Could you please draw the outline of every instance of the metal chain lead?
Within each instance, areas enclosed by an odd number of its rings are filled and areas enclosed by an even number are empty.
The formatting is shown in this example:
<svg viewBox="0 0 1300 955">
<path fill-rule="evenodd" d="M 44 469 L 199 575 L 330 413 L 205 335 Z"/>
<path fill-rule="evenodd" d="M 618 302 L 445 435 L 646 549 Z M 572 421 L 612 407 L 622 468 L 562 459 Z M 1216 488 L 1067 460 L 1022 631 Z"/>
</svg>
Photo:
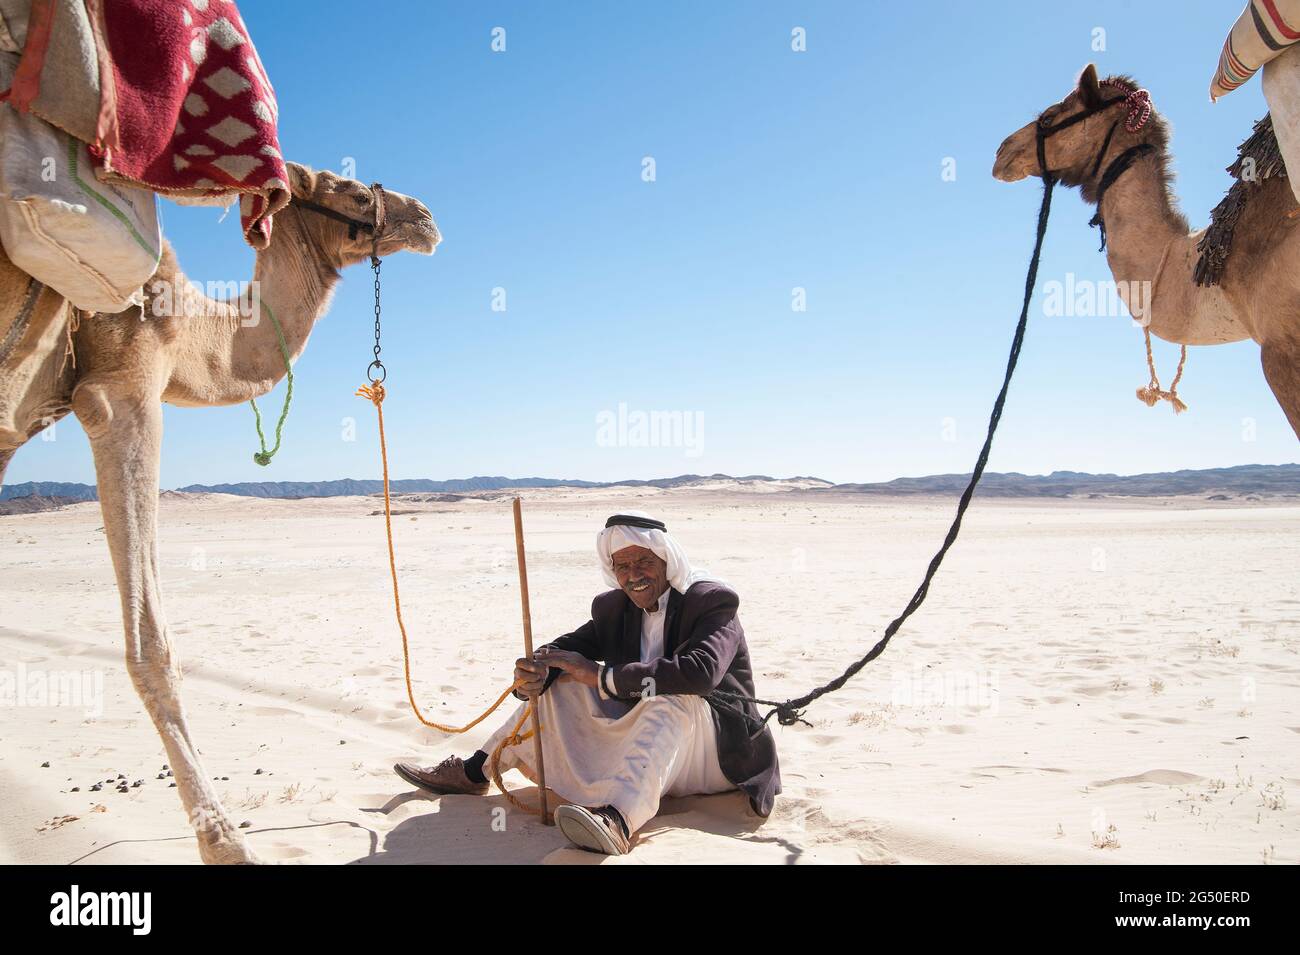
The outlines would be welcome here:
<svg viewBox="0 0 1300 955">
<path fill-rule="evenodd" d="M 367 377 L 372 383 L 383 382 L 386 378 L 386 369 L 381 360 L 381 261 L 379 257 L 371 255 L 371 265 L 374 275 L 374 309 L 375 323 L 374 327 L 375 343 L 373 351 L 374 359 L 367 369 Z M 374 373 L 377 369 L 380 374 L 378 378 Z"/>
</svg>

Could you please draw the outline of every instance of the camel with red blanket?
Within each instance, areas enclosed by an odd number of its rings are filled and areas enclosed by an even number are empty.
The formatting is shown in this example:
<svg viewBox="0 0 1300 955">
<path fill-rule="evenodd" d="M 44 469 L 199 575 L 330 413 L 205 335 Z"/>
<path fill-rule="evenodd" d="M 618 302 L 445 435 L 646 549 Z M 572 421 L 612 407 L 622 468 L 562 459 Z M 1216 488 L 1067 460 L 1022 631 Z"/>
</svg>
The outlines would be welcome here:
<svg viewBox="0 0 1300 955">
<path fill-rule="evenodd" d="M 288 163 L 293 201 L 275 217 L 270 243 L 258 253 L 250 292 L 226 301 L 211 300 L 190 285 L 168 247 L 154 279 L 145 285 L 145 305 L 116 314 L 80 314 L 75 322 L 66 301 L 19 270 L 0 252 L 0 340 L 18 319 L 25 323 L 19 349 L 0 365 L 0 481 L 15 449 L 71 410 L 91 440 L 105 531 L 121 596 L 128 672 L 162 739 L 182 803 L 197 834 L 201 858 L 210 864 L 257 861 L 218 799 L 189 730 L 182 701 L 179 661 L 164 614 L 156 539 L 163 402 L 189 407 L 239 404 L 269 392 L 286 373 L 286 360 L 300 355 L 316 322 L 324 315 L 343 267 L 399 251 L 432 252 L 440 237 L 428 209 L 417 200 L 385 189 L 383 220 L 375 234 L 376 194 L 364 184 Z M 283 333 L 283 351 L 272 316 Z"/>
<path fill-rule="evenodd" d="M 163 402 L 190 407 L 238 404 L 269 392 L 301 353 L 345 266 L 402 250 L 431 254 L 440 237 L 427 207 L 407 196 L 283 161 L 278 143 L 275 94 L 236 5 L 140 0 L 0 0 L 0 72 L 13 79 L 0 109 L 36 117 L 79 142 L 97 182 L 151 190 L 184 201 L 240 205 L 241 230 L 257 254 L 253 281 L 239 294 L 220 302 L 203 294 L 183 275 L 169 246 L 143 264 L 141 279 L 156 260 L 157 269 L 127 310 L 109 314 L 73 309 L 55 268 L 38 280 L 0 252 L 0 483 L 16 449 L 72 411 L 91 440 L 104 525 L 121 598 L 129 675 L 158 730 L 204 862 L 233 863 L 257 861 L 217 798 L 190 733 L 180 695 L 180 667 L 163 611 L 156 536 Z"/>
</svg>

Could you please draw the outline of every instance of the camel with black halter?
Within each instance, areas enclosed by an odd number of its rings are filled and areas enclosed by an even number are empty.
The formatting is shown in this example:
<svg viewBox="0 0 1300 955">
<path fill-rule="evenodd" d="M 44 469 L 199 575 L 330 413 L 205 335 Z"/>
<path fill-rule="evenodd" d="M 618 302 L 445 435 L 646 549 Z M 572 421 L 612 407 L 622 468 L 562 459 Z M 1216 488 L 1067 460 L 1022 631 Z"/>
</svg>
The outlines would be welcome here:
<svg viewBox="0 0 1300 955">
<path fill-rule="evenodd" d="M 1204 230 L 1190 232 L 1171 192 L 1167 125 L 1153 109 L 1147 114 L 1134 84 L 1122 76 L 1099 82 L 1095 67 L 1088 65 L 1073 92 L 1008 137 L 998 149 L 993 176 L 1007 183 L 1042 174 L 1036 146 L 1039 124 L 1058 125 L 1089 109 L 1096 112 L 1045 140 L 1046 167 L 1065 185 L 1080 187 L 1084 200 L 1095 203 L 1107 234 L 1107 262 L 1119 289 L 1149 288 L 1149 302 L 1128 304 L 1156 338 L 1183 345 L 1212 345 L 1252 339 L 1260 345 L 1264 376 L 1293 429 L 1300 438 L 1300 218 L 1293 217 L 1296 201 L 1287 180 L 1276 176 L 1262 181 L 1236 224 L 1233 254 L 1227 260 L 1218 286 L 1203 287 L 1196 285 L 1197 247 Z M 1138 393 L 1151 404 L 1159 397 L 1176 401 L 1176 395 L 1160 390 L 1153 371 L 1152 384 Z M 1102 184 L 1113 164 L 1131 150 L 1132 161 L 1102 190 Z"/>
</svg>

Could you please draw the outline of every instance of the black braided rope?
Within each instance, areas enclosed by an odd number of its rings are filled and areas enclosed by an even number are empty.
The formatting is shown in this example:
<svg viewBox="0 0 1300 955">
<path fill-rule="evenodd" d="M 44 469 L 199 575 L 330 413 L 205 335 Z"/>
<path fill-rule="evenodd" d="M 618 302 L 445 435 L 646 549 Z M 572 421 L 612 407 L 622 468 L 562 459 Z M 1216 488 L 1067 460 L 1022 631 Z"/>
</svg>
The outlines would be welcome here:
<svg viewBox="0 0 1300 955">
<path fill-rule="evenodd" d="M 927 596 L 931 582 L 958 536 L 963 518 L 985 469 L 1026 332 L 1028 315 L 1047 226 L 1055 177 L 1044 171 L 1044 189 L 1038 217 L 1036 240 L 1027 273 L 1022 308 L 1012 342 L 1002 385 L 990 415 L 987 434 L 968 483 L 959 501 L 955 516 L 942 545 L 931 560 L 922 582 L 902 612 L 887 627 L 882 638 L 862 657 L 850 665 L 840 676 L 800 697 L 782 702 L 761 699 L 715 689 L 705 700 L 719 712 L 738 713 L 755 729 L 760 729 L 775 715 L 782 726 L 803 722 L 803 710 L 817 699 L 842 687 L 866 665 L 881 655 L 892 638 L 911 615 L 920 608 Z M 747 704 L 772 707 L 761 720 L 756 720 L 744 710 Z M 1042 157 L 1042 141 L 1040 137 L 1040 161 Z"/>
</svg>

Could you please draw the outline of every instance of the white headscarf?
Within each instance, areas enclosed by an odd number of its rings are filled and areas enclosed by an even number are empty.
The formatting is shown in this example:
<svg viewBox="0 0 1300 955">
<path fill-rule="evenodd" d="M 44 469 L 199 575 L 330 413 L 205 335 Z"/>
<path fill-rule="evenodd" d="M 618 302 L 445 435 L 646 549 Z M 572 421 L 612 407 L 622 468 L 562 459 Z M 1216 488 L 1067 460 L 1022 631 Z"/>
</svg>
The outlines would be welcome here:
<svg viewBox="0 0 1300 955">
<path fill-rule="evenodd" d="M 719 580 L 702 569 L 692 567 L 683 548 L 666 531 L 622 525 L 603 528 L 597 535 L 596 547 L 606 585 L 616 588 L 620 587 L 613 571 L 612 555 L 629 546 L 640 546 L 648 549 L 666 562 L 668 582 L 672 588 L 683 594 L 695 583 L 704 580 Z M 641 511 L 627 510 L 620 513 L 626 516 L 654 520 L 652 516 Z"/>
</svg>

